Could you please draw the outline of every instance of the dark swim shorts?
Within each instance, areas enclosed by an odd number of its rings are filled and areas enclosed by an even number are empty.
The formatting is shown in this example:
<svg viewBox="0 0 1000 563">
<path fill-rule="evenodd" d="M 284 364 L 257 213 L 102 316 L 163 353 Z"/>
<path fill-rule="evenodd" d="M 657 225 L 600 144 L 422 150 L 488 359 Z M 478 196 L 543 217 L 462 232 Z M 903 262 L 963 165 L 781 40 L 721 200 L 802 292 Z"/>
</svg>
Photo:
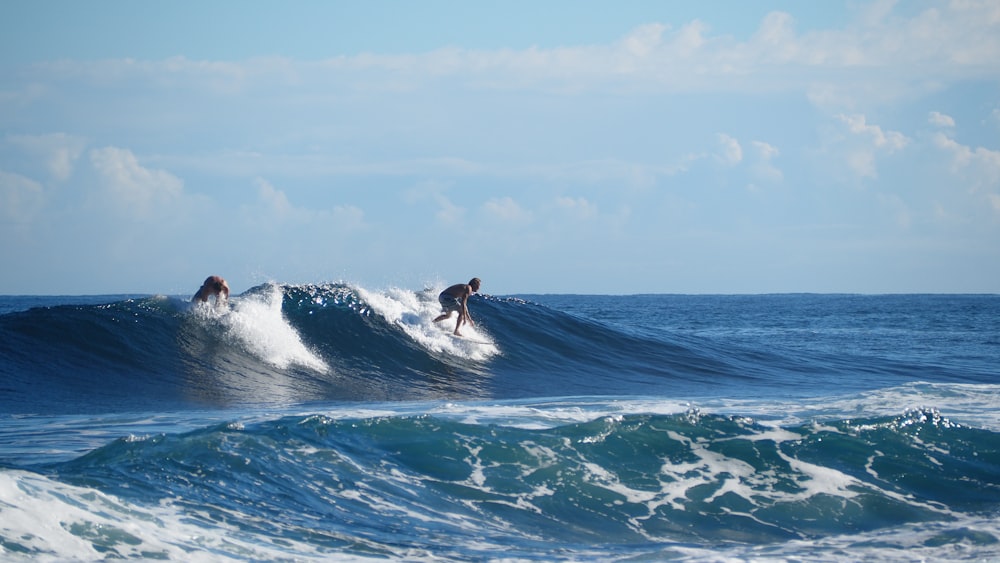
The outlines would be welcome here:
<svg viewBox="0 0 1000 563">
<path fill-rule="evenodd" d="M 441 293 L 439 296 L 439 302 L 444 312 L 461 311 L 462 309 L 461 299 L 447 293 Z"/>
</svg>

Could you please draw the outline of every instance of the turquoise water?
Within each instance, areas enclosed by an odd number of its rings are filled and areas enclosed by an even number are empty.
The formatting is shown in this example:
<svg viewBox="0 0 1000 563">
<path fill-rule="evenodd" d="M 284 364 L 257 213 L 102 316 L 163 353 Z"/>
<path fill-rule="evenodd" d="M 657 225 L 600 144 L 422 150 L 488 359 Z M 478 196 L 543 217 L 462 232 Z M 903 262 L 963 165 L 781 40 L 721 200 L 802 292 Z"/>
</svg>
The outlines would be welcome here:
<svg viewBox="0 0 1000 563">
<path fill-rule="evenodd" d="M 438 313 L 434 291 L 385 290 L 332 284 L 313 286 L 262 285 L 234 298 L 229 310 L 190 306 L 183 298 L 163 296 L 0 297 L 0 545 L 6 558 L 41 560 L 128 558 L 183 560 L 369 559 L 524 560 L 708 559 L 855 560 L 988 559 L 1000 557 L 1000 393 L 1000 298 L 993 296 L 770 295 L 766 296 L 475 296 L 470 306 L 478 326 L 458 340 L 430 321 Z"/>
</svg>

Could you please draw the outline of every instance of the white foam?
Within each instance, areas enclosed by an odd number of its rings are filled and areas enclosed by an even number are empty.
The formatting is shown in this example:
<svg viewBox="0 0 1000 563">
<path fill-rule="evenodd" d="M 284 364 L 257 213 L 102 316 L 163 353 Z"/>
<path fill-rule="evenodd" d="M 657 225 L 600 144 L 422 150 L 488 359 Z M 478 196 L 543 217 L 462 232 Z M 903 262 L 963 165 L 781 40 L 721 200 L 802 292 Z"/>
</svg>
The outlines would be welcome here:
<svg viewBox="0 0 1000 563">
<path fill-rule="evenodd" d="M 772 423 L 789 426 L 833 420 L 860 418 L 896 417 L 909 411 L 936 411 L 951 422 L 1000 432 L 1000 385 L 913 382 L 902 385 L 836 396 L 804 397 L 781 399 L 770 398 L 746 399 L 721 398 L 696 400 L 698 407 L 719 414 L 749 414 L 759 421 L 767 418 Z M 635 401 L 637 406 L 644 408 L 641 401 Z M 654 400 L 647 404 L 656 404 Z"/>
<path fill-rule="evenodd" d="M 441 312 L 439 303 L 433 297 L 437 295 L 436 291 L 420 293 L 394 287 L 381 292 L 372 292 L 359 287 L 357 293 L 373 311 L 387 321 L 397 326 L 414 341 L 429 351 L 451 355 L 479 362 L 484 361 L 501 353 L 492 337 L 478 326 L 466 324 L 461 329 L 462 337 L 455 337 L 452 333 L 456 320 L 455 315 L 438 323 L 432 322 Z"/>
<path fill-rule="evenodd" d="M 688 412 L 692 406 L 687 402 L 664 399 L 651 400 L 641 399 L 607 399 L 587 397 L 543 400 L 535 400 L 531 402 L 509 401 L 493 404 L 465 402 L 457 403 L 445 403 L 427 409 L 431 414 L 458 417 L 465 423 L 482 425 L 491 424 L 527 429 L 546 429 L 568 424 L 583 423 L 602 418 L 619 418 L 624 415 L 643 414 L 673 415 Z"/>
<path fill-rule="evenodd" d="M 305 346 L 299 335 L 282 314 L 282 292 L 280 286 L 272 285 L 263 293 L 231 299 L 230 308 L 218 308 L 202 304 L 195 308 L 195 314 L 203 318 L 214 320 L 222 324 L 227 339 L 243 348 L 256 357 L 280 369 L 285 369 L 294 365 L 325 373 L 329 371 L 328 365 L 319 357 Z"/>
<path fill-rule="evenodd" d="M 280 548 L 268 543 L 259 543 L 235 527 L 216 521 L 210 527 L 190 513 L 168 501 L 152 506 L 139 506 L 93 489 L 65 484 L 31 472 L 13 470 L 0 472 L 0 535 L 7 543 L 0 545 L 0 556 L 28 556 L 33 561 L 92 561 L 119 558 L 143 560 L 210 561 L 231 560 L 267 560 L 321 557 L 313 545 L 286 539 Z"/>
</svg>

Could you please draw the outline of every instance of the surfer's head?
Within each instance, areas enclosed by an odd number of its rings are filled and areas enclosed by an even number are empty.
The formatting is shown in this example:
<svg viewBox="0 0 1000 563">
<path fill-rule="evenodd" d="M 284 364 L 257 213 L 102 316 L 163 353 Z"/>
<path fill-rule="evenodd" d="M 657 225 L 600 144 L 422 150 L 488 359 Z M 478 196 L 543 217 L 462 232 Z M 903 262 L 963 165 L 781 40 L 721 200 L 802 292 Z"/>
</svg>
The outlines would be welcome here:
<svg viewBox="0 0 1000 563">
<path fill-rule="evenodd" d="M 481 284 L 481 280 L 478 278 L 472 278 L 474 279 L 470 280 L 469 284 L 472 288 L 474 292 L 478 292 L 479 289 Z"/>
</svg>

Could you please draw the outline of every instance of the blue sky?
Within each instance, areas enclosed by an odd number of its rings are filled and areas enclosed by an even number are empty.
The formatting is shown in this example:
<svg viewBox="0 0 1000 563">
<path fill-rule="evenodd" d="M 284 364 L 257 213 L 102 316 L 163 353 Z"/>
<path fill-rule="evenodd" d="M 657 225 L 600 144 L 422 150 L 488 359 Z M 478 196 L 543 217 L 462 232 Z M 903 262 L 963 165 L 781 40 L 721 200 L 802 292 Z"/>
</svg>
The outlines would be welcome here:
<svg viewBox="0 0 1000 563">
<path fill-rule="evenodd" d="M 0 294 L 192 293 L 209 273 L 224 275 L 237 293 L 265 281 L 292 283 L 352 282 L 368 287 L 424 287 L 482 277 L 486 294 L 540 293 L 1000 292 L 1000 4 L 987 0 L 864 2 L 839 2 L 343 2 L 5 2 L 0 8 Z"/>
</svg>

